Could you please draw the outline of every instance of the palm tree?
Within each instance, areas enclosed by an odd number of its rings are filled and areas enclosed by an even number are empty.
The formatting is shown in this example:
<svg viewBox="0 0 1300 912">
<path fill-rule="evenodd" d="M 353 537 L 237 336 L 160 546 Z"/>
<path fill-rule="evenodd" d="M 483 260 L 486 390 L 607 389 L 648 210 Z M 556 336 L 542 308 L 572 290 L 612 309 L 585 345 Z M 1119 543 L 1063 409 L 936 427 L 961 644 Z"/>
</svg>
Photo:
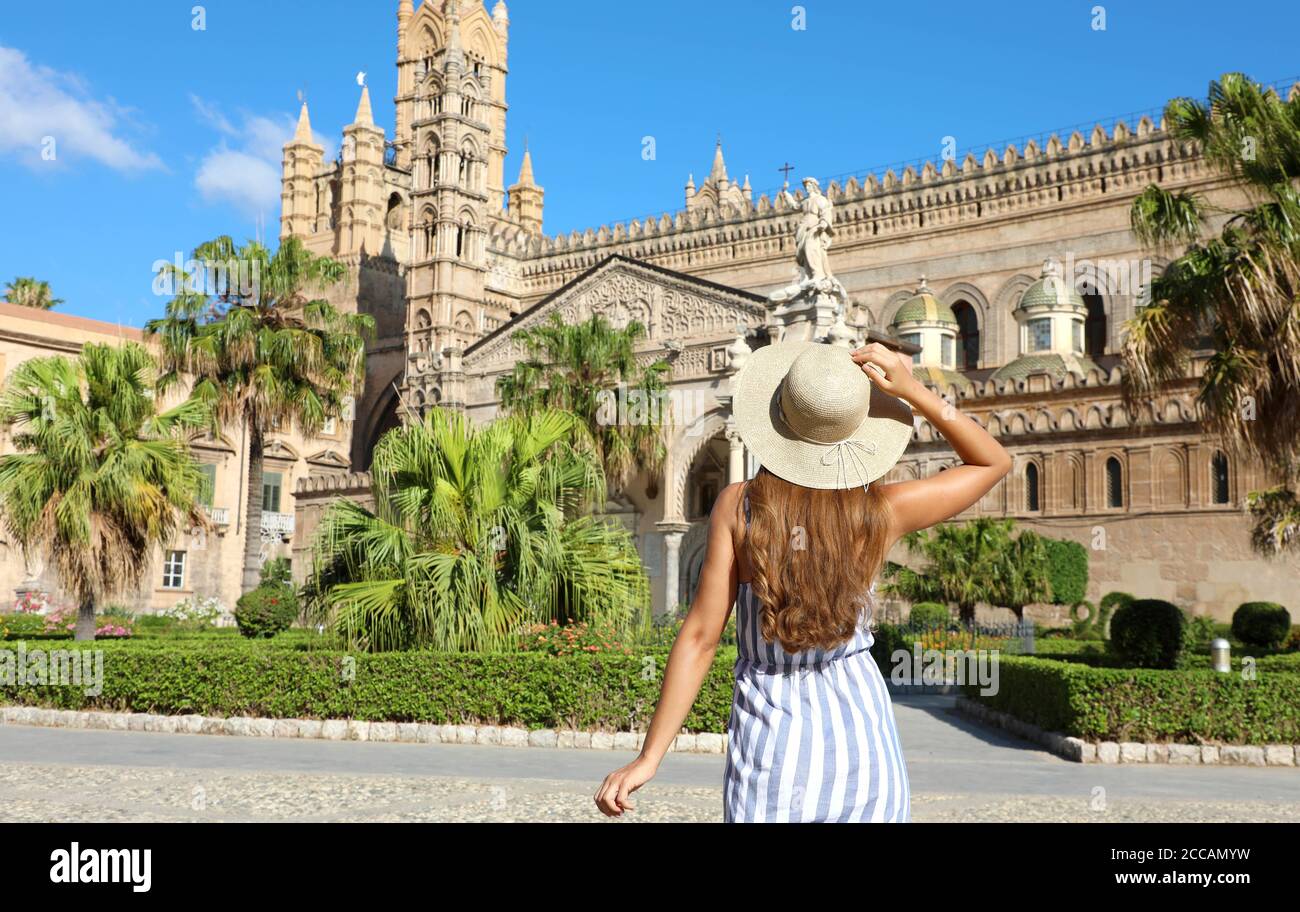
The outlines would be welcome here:
<svg viewBox="0 0 1300 912">
<path fill-rule="evenodd" d="M 79 607 L 75 636 L 80 640 L 94 638 L 96 605 L 104 598 L 137 587 L 155 547 L 169 543 L 181 528 L 206 528 L 207 520 L 198 502 L 204 478 L 188 451 L 185 432 L 206 422 L 205 407 L 193 398 L 160 413 L 155 396 L 155 361 L 142 345 L 127 342 L 124 346 L 86 345 L 78 359 L 55 357 L 30 359 L 15 369 L 0 397 L 0 424 L 12 429 L 16 453 L 0 457 L 0 512 L 10 533 L 25 551 L 42 550 L 52 557 L 63 587 L 75 595 Z"/>
<path fill-rule="evenodd" d="M 1151 303 L 1129 322 L 1125 351 L 1125 396 L 1131 407 L 1155 394 L 1164 383 L 1186 376 L 1188 356 L 1197 349 L 1213 349 L 1199 382 L 1198 402 L 1206 427 L 1234 451 L 1261 462 L 1278 481 L 1278 487 L 1248 495 L 1247 504 L 1257 519 L 1252 541 L 1265 554 L 1300 547 L 1300 506 L 1294 490 L 1300 475 L 1300 265 L 1300 92 L 1293 87 L 1289 102 L 1236 72 L 1210 84 L 1208 104 L 1187 98 L 1171 101 L 1164 112 L 1171 136 L 1198 144 L 1206 160 L 1246 193 L 1249 207 L 1237 210 L 1218 209 L 1196 195 L 1149 186 L 1135 199 L 1130 217 L 1134 231 L 1146 245 L 1184 250 L 1152 284 Z M 1211 218 L 1224 220 L 1217 236 L 1209 228 Z"/>
<path fill-rule="evenodd" d="M 513 372 L 498 379 L 498 390 L 504 409 L 524 414 L 553 409 L 571 411 L 585 425 L 593 439 L 610 488 L 615 492 L 623 490 L 637 473 L 644 470 L 654 476 L 661 470 L 666 451 L 661 432 L 665 421 L 667 363 L 659 360 L 642 369 L 636 362 L 635 343 L 645 335 L 644 327 L 634 321 L 617 331 L 599 314 L 578 325 L 566 325 L 557 313 L 547 323 L 517 332 L 514 338 L 524 345 L 528 356 L 515 364 Z"/>
<path fill-rule="evenodd" d="M 365 315 L 342 313 L 317 295 L 346 277 L 345 264 L 310 253 L 297 238 L 286 238 L 274 254 L 256 241 L 237 248 L 228 236 L 198 246 L 193 259 L 206 265 L 199 276 L 170 270 L 177 291 L 163 318 L 147 322 L 145 332 L 159 343 L 166 386 L 186 379 L 193 383 L 193 395 L 210 407 L 212 431 L 238 424 L 246 429 L 249 447 L 242 591 L 250 591 L 259 585 L 263 484 L 264 449 L 268 432 L 293 422 L 306 437 L 318 433 L 328 418 L 341 418 L 351 397 L 358 393 L 364 378 L 364 338 L 373 329 L 373 320 Z"/>
<path fill-rule="evenodd" d="M 48 310 L 65 302 L 61 299 L 53 298 L 48 282 L 38 280 L 33 277 L 17 277 L 6 286 L 4 297 L 9 303 L 39 309 Z"/>
<path fill-rule="evenodd" d="M 503 650 L 525 623 L 578 620 L 625 626 L 648 607 L 648 584 L 631 537 L 623 528 L 590 515 L 590 507 L 605 500 L 603 473 L 592 451 L 573 448 L 570 440 L 585 433 L 573 415 L 556 411 L 507 416 L 477 428 L 461 413 L 437 409 L 384 435 L 375 451 L 372 476 L 375 510 L 342 499 L 325 514 L 315 542 L 315 571 L 303 594 L 312 621 L 327 622 L 354 646 L 376 651 L 420 647 L 454 650 Z"/>
<path fill-rule="evenodd" d="M 1027 531 L 1019 537 L 1032 536 L 1022 544 L 1011 536 L 1016 523 L 1009 519 L 980 518 L 964 523 L 946 523 L 933 528 L 910 533 L 902 539 L 909 552 L 924 558 L 926 563 L 920 571 L 894 564 L 888 566 L 881 592 L 914 601 L 932 601 L 957 604 L 962 623 L 973 624 L 977 605 L 981 603 L 1011 608 L 1019 617 L 1025 604 L 1046 599 L 1049 591 L 1046 557 L 1041 541 Z"/>
<path fill-rule="evenodd" d="M 1007 541 L 1002 557 L 1000 571 L 997 575 L 991 604 L 1010 609 L 1020 621 L 1024 619 L 1023 609 L 1026 605 L 1048 601 L 1051 597 L 1050 575 L 1048 551 L 1043 538 L 1033 531 L 1023 530 L 1014 538 Z"/>
</svg>

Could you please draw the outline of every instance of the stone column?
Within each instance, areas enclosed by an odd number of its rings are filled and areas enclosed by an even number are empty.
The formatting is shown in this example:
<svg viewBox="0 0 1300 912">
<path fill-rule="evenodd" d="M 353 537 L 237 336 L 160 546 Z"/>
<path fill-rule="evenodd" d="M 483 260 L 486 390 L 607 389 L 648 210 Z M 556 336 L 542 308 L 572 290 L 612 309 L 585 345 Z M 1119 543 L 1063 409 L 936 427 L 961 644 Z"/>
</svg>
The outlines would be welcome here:
<svg viewBox="0 0 1300 912">
<path fill-rule="evenodd" d="M 728 478 L 728 484 L 746 480 L 749 476 L 744 444 L 735 426 L 734 415 L 728 414 L 726 420 L 725 435 L 729 445 Z M 728 392 L 717 397 L 719 403 L 728 413 L 732 411 L 733 396 Z"/>
<path fill-rule="evenodd" d="M 664 551 L 664 569 L 663 576 L 664 612 L 671 615 L 676 611 L 680 597 L 679 587 L 680 563 L 680 549 L 683 536 L 690 527 L 688 523 L 680 522 L 661 522 L 656 524 L 657 529 L 662 533 L 665 546 Z"/>
<path fill-rule="evenodd" d="M 728 484 L 744 481 L 746 477 L 745 452 L 744 445 L 736 428 L 729 420 L 726 435 L 729 445 Z"/>
</svg>

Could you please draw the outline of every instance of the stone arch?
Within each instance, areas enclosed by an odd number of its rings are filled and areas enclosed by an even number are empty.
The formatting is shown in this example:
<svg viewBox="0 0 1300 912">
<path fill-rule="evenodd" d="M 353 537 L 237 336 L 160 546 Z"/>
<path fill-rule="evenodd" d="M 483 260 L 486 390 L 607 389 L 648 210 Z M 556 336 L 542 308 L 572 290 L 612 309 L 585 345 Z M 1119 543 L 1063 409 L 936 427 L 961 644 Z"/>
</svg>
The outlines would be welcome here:
<svg viewBox="0 0 1300 912">
<path fill-rule="evenodd" d="M 1221 449 L 1216 448 L 1211 454 L 1208 462 L 1209 476 L 1207 489 L 1208 501 L 1213 504 L 1229 504 L 1233 502 L 1232 489 L 1233 476 L 1232 469 L 1232 463 L 1226 452 Z"/>
<path fill-rule="evenodd" d="M 376 407 L 368 410 L 358 410 L 358 415 L 367 415 L 364 423 L 357 438 L 361 446 L 354 453 L 354 463 L 357 471 L 368 471 L 372 462 L 374 449 L 380 438 L 388 431 L 400 425 L 403 406 L 397 388 L 403 378 L 399 372 L 380 390 L 376 400 Z"/>
<path fill-rule="evenodd" d="M 1167 506 L 1185 505 L 1187 501 L 1187 476 L 1184 454 L 1176 449 L 1165 449 L 1159 453 L 1156 465 L 1156 495 L 1158 504 Z"/>
<path fill-rule="evenodd" d="M 1086 503 L 1086 483 L 1085 464 L 1081 454 L 1071 453 L 1065 457 L 1064 464 L 1065 472 L 1061 480 L 1060 491 L 1060 507 L 1078 511 L 1083 509 Z"/>
<path fill-rule="evenodd" d="M 1036 457 L 1028 457 L 1021 469 L 1019 478 L 1021 485 L 1021 508 L 1026 512 L 1039 513 L 1043 511 L 1044 502 L 1045 480 L 1043 466 L 1041 460 Z"/>
<path fill-rule="evenodd" d="M 1020 356 L 1019 325 L 1012 313 L 1026 290 L 1036 281 L 1037 277 L 1022 273 L 1009 278 L 993 297 L 986 327 L 986 331 L 991 337 L 984 350 L 989 354 L 984 367 L 1002 366 Z"/>
<path fill-rule="evenodd" d="M 501 51 L 494 31 L 486 21 L 477 21 L 471 20 L 462 26 L 465 34 L 464 47 L 469 54 L 478 57 L 485 63 L 494 67 L 501 67 Z M 487 18 L 485 13 L 483 19 Z"/>
<path fill-rule="evenodd" d="M 957 282 L 948 287 L 938 298 L 953 310 L 959 325 L 957 342 L 959 354 L 958 369 L 970 370 L 989 364 L 990 353 L 987 349 L 990 339 L 985 329 L 989 320 L 990 305 L 987 298 L 977 286 L 967 282 Z M 972 328 L 974 333 L 973 342 L 969 341 Z M 970 355 L 974 355 L 974 363 L 970 363 Z M 974 325 L 968 325 L 972 320 Z"/>
<path fill-rule="evenodd" d="M 1085 320 L 1085 353 L 1093 359 L 1104 353 L 1117 351 L 1120 344 L 1119 331 L 1123 323 L 1134 315 L 1137 295 L 1134 291 L 1145 268 L 1142 264 L 1148 260 L 1103 257 L 1080 261 L 1075 267 L 1075 288 L 1084 300 L 1089 312 Z"/>
<path fill-rule="evenodd" d="M 404 210 L 404 201 L 402 195 L 397 192 L 393 192 L 389 197 L 386 210 L 385 221 L 386 228 L 390 231 L 399 231 L 402 227 L 402 217 Z"/>
<path fill-rule="evenodd" d="M 684 521 L 687 482 L 695 458 L 711 439 L 726 431 L 727 412 L 717 409 L 700 416 L 680 433 L 671 448 L 669 463 L 672 473 L 671 483 L 667 485 L 667 496 L 665 504 L 665 521 Z"/>
<path fill-rule="evenodd" d="M 1128 470 L 1123 454 L 1115 451 L 1100 453 L 1103 482 L 1104 506 L 1108 509 L 1122 509 L 1130 505 L 1127 488 Z"/>
<path fill-rule="evenodd" d="M 887 298 L 880 311 L 882 329 L 887 329 L 892 324 L 894 316 L 904 303 L 914 296 L 914 290 L 901 290 L 894 293 Z"/>
</svg>

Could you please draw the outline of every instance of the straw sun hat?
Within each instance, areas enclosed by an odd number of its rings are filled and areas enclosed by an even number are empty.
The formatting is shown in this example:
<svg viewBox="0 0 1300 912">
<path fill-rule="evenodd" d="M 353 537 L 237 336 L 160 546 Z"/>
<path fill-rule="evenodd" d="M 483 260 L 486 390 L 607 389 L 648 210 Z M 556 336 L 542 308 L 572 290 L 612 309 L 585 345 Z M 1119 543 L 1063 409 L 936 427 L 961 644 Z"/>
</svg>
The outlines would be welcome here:
<svg viewBox="0 0 1300 912">
<path fill-rule="evenodd" d="M 813 489 L 842 489 L 867 485 L 886 474 L 906 450 L 914 425 L 910 406 L 874 385 L 846 348 L 814 342 L 772 344 L 752 353 L 734 383 L 733 414 L 739 435 L 765 469 L 790 482 Z"/>
</svg>

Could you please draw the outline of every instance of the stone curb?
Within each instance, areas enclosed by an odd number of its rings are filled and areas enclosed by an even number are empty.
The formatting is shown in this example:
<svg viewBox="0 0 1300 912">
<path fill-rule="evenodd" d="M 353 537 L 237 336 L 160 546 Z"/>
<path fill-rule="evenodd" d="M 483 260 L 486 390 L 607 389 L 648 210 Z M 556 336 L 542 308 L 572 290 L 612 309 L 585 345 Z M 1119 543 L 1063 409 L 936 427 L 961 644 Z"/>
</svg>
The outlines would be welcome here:
<svg viewBox="0 0 1300 912">
<path fill-rule="evenodd" d="M 373 722 L 361 720 L 314 720 L 237 717 L 175 716 L 150 714 L 72 711 L 19 706 L 0 706 L 0 724 L 9 724 L 82 729 L 224 735 L 253 737 L 421 743 L 484 744 L 502 746 L 636 751 L 641 748 L 646 734 L 635 732 L 594 732 L 546 729 L 529 731 L 521 728 L 486 725 Z M 669 751 L 720 754 L 725 750 L 726 735 L 714 733 L 678 734 Z"/>
<path fill-rule="evenodd" d="M 977 721 L 1001 728 L 1024 739 L 1042 746 L 1065 759 L 1081 763 L 1126 764 L 1213 765 L 1300 767 L 1300 745 L 1203 745 L 1164 743 L 1110 742 L 1095 743 L 1045 730 L 963 696 L 955 701 L 958 712 Z"/>
</svg>

